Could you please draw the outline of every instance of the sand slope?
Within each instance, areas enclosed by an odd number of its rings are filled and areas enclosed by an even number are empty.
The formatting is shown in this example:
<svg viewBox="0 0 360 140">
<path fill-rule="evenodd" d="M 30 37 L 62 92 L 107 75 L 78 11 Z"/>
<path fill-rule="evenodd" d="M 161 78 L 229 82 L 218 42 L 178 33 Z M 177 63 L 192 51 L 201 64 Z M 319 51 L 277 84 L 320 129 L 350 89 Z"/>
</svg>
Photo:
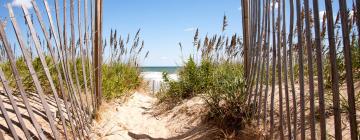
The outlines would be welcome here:
<svg viewBox="0 0 360 140">
<path fill-rule="evenodd" d="M 205 102 L 201 98 L 197 97 L 184 101 L 179 105 L 172 109 L 159 113 L 159 108 L 156 107 L 156 98 L 143 93 L 135 92 L 124 103 L 118 102 L 104 103 L 100 110 L 100 119 L 93 124 L 93 132 L 90 137 L 92 139 L 119 139 L 123 140 L 140 139 L 201 139 L 211 132 L 206 126 L 201 123 L 201 121 L 206 111 L 204 107 Z"/>
</svg>

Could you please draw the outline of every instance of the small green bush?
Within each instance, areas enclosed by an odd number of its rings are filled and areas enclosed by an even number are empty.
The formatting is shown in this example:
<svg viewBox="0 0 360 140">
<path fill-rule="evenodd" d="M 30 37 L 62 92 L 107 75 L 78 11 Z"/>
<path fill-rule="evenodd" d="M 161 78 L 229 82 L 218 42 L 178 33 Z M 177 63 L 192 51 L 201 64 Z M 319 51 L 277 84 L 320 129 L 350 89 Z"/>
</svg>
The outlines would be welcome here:
<svg viewBox="0 0 360 140">
<path fill-rule="evenodd" d="M 225 61 L 220 63 L 212 61 L 211 59 L 203 59 L 199 65 L 196 64 L 191 56 L 179 73 L 179 80 L 175 81 L 169 80 L 166 73 L 163 74 L 164 80 L 168 85 L 167 90 L 163 90 L 157 95 L 160 97 L 160 101 L 167 102 L 174 102 L 189 98 L 196 96 L 200 96 L 205 99 L 210 110 L 208 116 L 209 119 L 215 121 L 218 126 L 225 129 L 236 130 L 243 128 L 246 122 L 250 121 L 251 115 L 250 107 L 246 102 L 247 97 L 246 86 L 243 74 L 243 67 L 241 64 Z"/>
<path fill-rule="evenodd" d="M 106 58 L 102 65 L 102 85 L 103 95 L 106 100 L 120 97 L 130 90 L 133 90 L 140 86 L 142 80 L 140 77 L 140 72 L 138 68 L 138 61 L 144 48 L 144 41 L 140 37 L 140 28 L 136 33 L 131 44 L 130 38 L 130 34 L 125 38 L 120 36 L 120 38 L 117 37 L 117 30 L 113 35 L 113 31 L 111 31 L 110 40 L 105 42 L 102 50 L 110 52 L 110 56 L 105 56 Z M 63 72 L 64 74 L 66 72 L 70 74 L 75 86 L 80 86 L 81 91 L 84 91 L 85 87 L 85 83 L 83 74 L 83 65 L 81 56 L 76 55 L 74 61 L 70 55 L 68 61 L 69 67 L 69 71 L 66 66 L 66 70 L 64 73 L 63 68 L 59 66 L 62 76 L 63 81 L 66 82 Z M 16 58 L 16 65 L 23 83 L 25 90 L 31 92 L 36 92 L 33 80 L 23 57 Z M 32 58 L 32 63 L 43 89 L 46 94 L 52 94 L 52 90 L 50 87 L 50 83 L 46 75 L 39 57 Z M 45 56 L 46 61 L 52 78 L 59 95 L 61 95 L 58 74 L 51 57 L 49 56 Z M 4 73 L 12 88 L 17 89 L 15 79 L 9 61 L 3 61 L 0 65 Z M 87 87 L 90 91 L 90 68 L 94 72 L 93 67 L 89 68 L 89 60 L 85 60 L 84 65 L 86 72 Z M 69 90 L 66 84 L 64 82 L 65 89 Z M 148 56 L 149 52 L 146 52 L 145 58 Z M 107 42 L 110 46 L 106 46 Z M 5 55 L 5 52 L 1 53 Z M 74 73 L 76 69 L 77 73 Z"/>
<path fill-rule="evenodd" d="M 106 99 L 110 99 L 117 98 L 122 96 L 127 92 L 131 90 L 135 89 L 140 86 L 141 83 L 140 72 L 138 68 L 127 64 L 119 63 L 114 63 L 112 64 L 107 64 L 103 65 L 102 69 L 103 73 L 102 77 L 103 89 L 103 97 Z"/>
<path fill-rule="evenodd" d="M 184 66 L 179 72 L 179 80 L 177 81 L 168 80 L 167 73 L 164 73 L 163 76 L 164 80 L 168 86 L 167 90 L 162 90 L 163 92 L 158 94 L 160 98 L 161 101 L 170 100 L 175 100 L 177 101 L 188 98 L 193 97 L 196 95 L 202 94 L 211 86 L 212 82 L 211 76 L 213 67 L 211 62 L 210 61 L 206 61 L 204 60 L 200 66 L 197 66 L 192 57 L 190 57 L 187 62 Z"/>
<path fill-rule="evenodd" d="M 32 92 L 35 92 L 36 90 L 33 80 L 30 74 L 27 66 L 23 57 L 19 57 L 21 58 L 16 59 L 16 65 L 23 83 L 25 90 Z M 44 92 L 47 93 L 51 93 L 52 91 L 50 87 L 50 83 L 47 78 L 39 57 L 35 57 L 32 62 L 33 66 L 35 70 L 41 85 L 44 87 L 49 87 L 47 88 L 43 88 Z M 11 69 L 10 63 L 11 62 L 7 61 L 3 63 L 0 66 L 4 72 L 5 75 L 10 84 L 11 87 L 16 87 L 16 82 Z M 58 84 L 57 72 L 52 62 L 50 57 L 46 56 L 45 59 L 49 67 L 49 69 L 50 73 L 55 85 L 59 88 Z"/>
<path fill-rule="evenodd" d="M 108 64 L 103 64 L 102 66 L 103 76 L 102 74 L 103 91 L 103 95 L 105 99 L 111 99 L 116 98 L 122 96 L 126 92 L 134 89 L 140 86 L 142 80 L 139 76 L 140 72 L 137 67 L 127 64 L 118 62 L 114 63 Z M 16 60 L 16 65 L 23 83 L 25 90 L 32 92 L 36 92 L 36 89 L 33 83 L 33 80 L 25 63 L 24 59 L 21 57 Z M 45 93 L 48 94 L 52 94 L 52 90 L 50 87 L 50 83 L 46 75 L 42 65 L 39 57 L 35 57 L 32 62 L 34 68 Z M 49 67 L 50 73 L 56 88 L 59 95 L 61 95 L 59 81 L 56 69 L 52 62 L 50 57 L 46 57 L 46 61 Z M 10 87 L 16 88 L 16 82 L 14 78 L 13 73 L 10 66 L 10 62 L 7 61 L 0 65 L 0 66 L 4 72 L 6 77 L 10 82 Z M 82 64 L 80 58 L 76 58 L 76 67 L 80 85 L 82 90 L 84 90 L 84 82 Z M 70 63 L 70 67 L 71 73 L 75 85 L 76 84 L 74 68 L 73 63 Z M 87 83 L 88 89 L 90 85 L 89 70 L 88 65 L 86 65 Z M 66 79 L 63 77 L 64 83 Z"/>
<path fill-rule="evenodd" d="M 210 112 L 209 117 L 217 123 L 222 128 L 230 129 L 230 131 L 233 129 L 237 130 L 242 129 L 247 122 L 250 121 L 251 111 L 246 101 L 248 95 L 245 89 L 246 89 L 245 81 L 243 77 L 243 70 L 242 65 L 230 63 L 222 63 L 215 67 L 211 78 L 212 83 L 205 95 L 205 98 L 210 108 Z"/>
<path fill-rule="evenodd" d="M 166 102 L 173 104 L 182 100 L 197 96 L 203 97 L 206 102 L 209 109 L 208 119 L 215 123 L 219 128 L 225 130 L 224 132 L 240 132 L 249 121 L 252 120 L 253 115 L 250 113 L 254 112 L 252 105 L 247 103 L 248 94 L 246 91 L 247 87 L 244 73 L 244 69 L 241 61 L 242 43 L 237 34 L 229 36 L 223 34 L 221 35 L 207 36 L 203 39 L 199 39 L 199 30 L 197 29 L 195 33 L 193 42 L 196 49 L 196 55 L 190 56 L 178 73 L 179 78 L 175 81 L 169 79 L 166 73 L 163 74 L 163 78 L 166 86 L 157 94 L 161 102 Z M 224 23 L 226 23 L 226 15 L 224 18 Z M 223 29 L 224 30 L 227 24 L 224 24 Z M 182 46 L 180 42 L 180 50 Z"/>
</svg>

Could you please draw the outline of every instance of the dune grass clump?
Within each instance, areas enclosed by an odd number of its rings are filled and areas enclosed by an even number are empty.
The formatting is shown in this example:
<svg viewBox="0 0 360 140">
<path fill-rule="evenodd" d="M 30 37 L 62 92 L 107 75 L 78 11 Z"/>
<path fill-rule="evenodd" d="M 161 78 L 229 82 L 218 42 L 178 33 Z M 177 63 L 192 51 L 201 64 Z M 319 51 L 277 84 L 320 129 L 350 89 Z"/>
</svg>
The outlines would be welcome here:
<svg viewBox="0 0 360 140">
<path fill-rule="evenodd" d="M 140 86 L 142 80 L 140 77 L 140 72 L 139 68 L 129 63 L 114 62 L 112 63 L 106 63 L 102 65 L 102 80 L 103 94 L 104 98 L 108 100 L 123 96 L 125 92 L 133 90 Z M 36 92 L 35 86 L 23 58 L 17 58 L 16 63 L 17 67 L 24 86 L 25 90 L 29 92 Z M 39 58 L 35 57 L 32 62 L 37 75 L 39 79 L 40 83 L 43 87 L 44 93 L 48 94 L 52 94 L 51 88 L 44 88 L 46 87 L 50 87 L 50 83 L 46 76 L 43 68 Z M 16 82 L 13 76 L 13 74 L 8 61 L 6 61 L 1 64 L 1 67 L 9 81 L 11 87 L 16 88 Z M 51 57 L 46 57 L 46 60 L 49 66 L 49 70 L 58 93 L 61 95 L 59 81 L 57 76 L 57 72 L 51 61 Z M 79 84 L 83 87 L 84 83 L 82 70 L 80 58 L 76 58 L 76 66 L 79 79 Z M 75 78 L 74 67 L 73 68 L 74 63 L 70 63 L 70 69 L 72 77 Z M 87 78 L 88 88 L 90 85 L 90 78 Z M 89 75 L 89 70 L 87 66 L 86 74 Z"/>
<path fill-rule="evenodd" d="M 144 41 L 141 41 L 140 34 L 140 28 L 136 33 L 132 40 L 129 33 L 125 39 L 121 35 L 118 39 L 117 35 L 117 31 L 111 30 L 109 44 L 109 48 L 107 45 L 106 40 L 104 46 L 104 51 L 109 51 L 110 53 L 104 63 L 102 67 L 102 74 L 103 97 L 108 100 L 124 96 L 128 92 L 137 88 L 142 84 L 142 78 L 140 77 L 139 60 L 144 50 Z M 146 51 L 145 57 L 146 59 L 149 53 Z"/>
<path fill-rule="evenodd" d="M 250 106 L 246 103 L 247 97 L 246 86 L 243 74 L 243 67 L 241 64 L 225 61 L 220 63 L 209 60 L 202 60 L 198 66 L 195 62 L 191 56 L 179 72 L 179 77 L 178 81 L 169 80 L 169 79 L 165 73 L 164 78 L 168 86 L 167 89 L 157 94 L 162 102 L 178 102 L 184 99 L 188 99 L 195 96 L 200 96 L 204 98 L 210 110 L 207 118 L 213 121 L 221 128 L 233 130 L 243 128 L 246 123 L 250 120 L 251 115 Z"/>
<path fill-rule="evenodd" d="M 103 75 L 102 83 L 103 85 L 103 97 L 108 100 L 116 98 L 123 96 L 126 92 L 133 90 L 140 86 L 141 84 L 140 72 L 138 68 L 127 64 L 119 63 L 115 63 L 113 64 L 103 65 L 102 69 Z"/>
<path fill-rule="evenodd" d="M 140 31 L 139 29 L 132 41 L 129 34 L 125 39 L 121 37 L 119 38 L 116 37 L 116 31 L 110 35 L 109 46 L 107 46 L 107 42 L 105 39 L 105 44 L 103 45 L 104 51 L 112 52 L 108 56 L 103 53 L 105 60 L 102 66 L 102 89 L 104 98 L 108 100 L 120 97 L 126 93 L 137 88 L 141 85 L 142 80 L 140 76 L 140 71 L 138 67 L 139 66 L 138 62 L 142 52 L 144 49 L 144 41 L 140 42 Z M 79 88 L 84 92 L 85 82 L 83 76 L 82 60 L 80 54 L 76 53 L 71 53 L 76 56 L 69 57 L 66 62 L 70 65 L 65 65 L 66 72 L 68 72 L 67 66 L 69 66 L 70 73 L 76 87 L 77 85 L 76 81 L 76 76 L 79 81 Z M 25 90 L 29 92 L 37 92 L 27 66 L 23 57 L 16 57 L 16 65 L 23 83 Z M 32 63 L 41 84 L 45 93 L 50 95 L 53 94 L 50 87 L 50 83 L 45 73 L 44 69 L 38 56 L 34 55 L 32 58 Z M 56 68 L 49 54 L 44 54 L 52 78 L 58 94 L 61 96 L 60 85 Z M 16 83 L 10 66 L 10 62 L 6 59 L 1 61 L 0 66 L 13 89 L 17 89 Z M 86 73 L 87 87 L 91 87 L 90 76 L 90 71 L 91 69 L 93 74 L 93 68 L 89 68 L 89 61 L 87 58 L 84 62 Z M 65 82 L 65 75 L 62 74 L 63 81 Z M 0 50 L 1 53 L 5 55 L 4 50 Z M 66 86 L 65 88 L 68 92 L 70 88 Z M 148 56 L 149 52 L 146 52 L 145 58 Z M 63 69 L 59 70 L 64 73 Z M 75 67 L 77 72 L 75 74 Z M 2 55 L 1 57 L 7 58 Z"/>
<path fill-rule="evenodd" d="M 186 62 L 184 66 L 179 72 L 179 79 L 178 81 L 174 81 L 170 80 L 169 79 L 166 73 L 163 74 L 164 81 L 166 82 L 168 86 L 167 90 L 163 93 L 157 94 L 160 96 L 160 100 L 164 101 L 168 100 L 172 100 L 181 101 L 179 100 L 190 98 L 203 93 L 203 91 L 207 90 L 211 84 L 211 80 L 209 78 L 210 74 L 209 72 L 211 67 L 211 63 L 206 62 L 202 63 L 205 65 L 197 66 L 197 65 L 192 57 L 190 57 L 187 63 Z"/>
<path fill-rule="evenodd" d="M 20 57 L 16 59 L 16 65 L 18 69 L 20 76 L 22 79 L 23 85 L 25 89 L 26 90 L 30 92 L 36 92 L 36 89 L 26 64 L 25 65 L 25 61 L 23 57 Z M 34 68 L 39 79 L 41 85 L 45 87 L 50 87 L 50 83 L 47 79 L 45 72 L 43 68 L 39 57 L 34 57 L 32 63 Z M 10 65 L 10 61 L 4 60 L 0 66 L 8 80 L 11 87 L 16 87 L 16 82 L 13 75 Z M 57 79 L 57 73 L 55 67 L 50 67 L 49 66 L 49 70 L 54 81 L 54 84 L 57 85 L 59 84 Z M 52 66 L 53 64 L 50 57 L 48 55 L 45 59 L 48 65 Z M 47 93 L 52 93 L 51 88 L 43 88 L 44 92 Z M 60 90 L 58 85 L 57 87 L 56 85 L 58 91 Z"/>
<path fill-rule="evenodd" d="M 188 99 L 195 96 L 203 97 L 206 102 L 209 109 L 208 120 L 215 123 L 215 125 L 226 132 L 236 132 L 236 136 L 240 132 L 251 119 L 253 117 L 251 105 L 247 103 L 248 94 L 246 91 L 247 87 L 244 75 L 244 69 L 241 61 L 242 43 L 236 34 L 230 37 L 225 35 L 215 35 L 211 37 L 207 36 L 203 39 L 203 43 L 199 37 L 199 30 L 196 30 L 194 38 L 194 46 L 196 49 L 195 55 L 191 55 L 184 64 L 178 74 L 179 78 L 175 81 L 168 78 L 166 73 L 162 76 L 167 86 L 162 90 L 158 94 L 160 101 L 170 103 L 179 102 L 184 99 Z M 223 32 L 227 26 L 226 15 L 224 18 L 224 26 L 222 29 Z M 179 47 L 182 49 L 181 42 Z"/>
<path fill-rule="evenodd" d="M 211 78 L 212 83 L 205 95 L 205 98 L 210 108 L 209 119 L 213 120 L 222 128 L 230 131 L 244 128 L 245 124 L 250 121 L 251 115 L 251 106 L 247 104 L 247 97 L 246 86 L 245 81 L 243 77 L 243 72 L 242 65 L 231 63 L 227 63 L 225 62 L 215 67 L 212 73 Z"/>
</svg>

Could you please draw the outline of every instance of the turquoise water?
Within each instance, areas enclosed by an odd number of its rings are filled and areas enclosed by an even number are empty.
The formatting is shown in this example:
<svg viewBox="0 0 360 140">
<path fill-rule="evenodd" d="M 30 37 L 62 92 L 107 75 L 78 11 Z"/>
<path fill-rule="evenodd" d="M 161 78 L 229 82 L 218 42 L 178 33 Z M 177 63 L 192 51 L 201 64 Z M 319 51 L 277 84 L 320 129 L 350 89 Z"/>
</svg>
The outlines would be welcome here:
<svg viewBox="0 0 360 140">
<path fill-rule="evenodd" d="M 169 66 L 167 67 L 140 67 L 141 71 L 144 72 L 166 72 L 170 74 L 176 73 L 181 67 L 173 67 L 175 66 L 171 67 Z"/>
</svg>

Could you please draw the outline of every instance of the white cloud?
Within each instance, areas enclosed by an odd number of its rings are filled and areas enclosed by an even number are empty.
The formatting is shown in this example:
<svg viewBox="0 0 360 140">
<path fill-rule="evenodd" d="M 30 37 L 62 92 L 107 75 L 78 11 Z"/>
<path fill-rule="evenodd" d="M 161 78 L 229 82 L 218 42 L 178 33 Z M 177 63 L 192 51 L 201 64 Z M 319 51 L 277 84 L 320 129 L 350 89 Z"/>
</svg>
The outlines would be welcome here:
<svg viewBox="0 0 360 140">
<path fill-rule="evenodd" d="M 13 0 L 12 5 L 13 6 L 18 7 L 22 7 L 20 6 L 24 5 L 24 7 L 28 9 L 32 8 L 32 5 L 31 0 Z"/>
<path fill-rule="evenodd" d="M 195 27 L 192 27 L 184 29 L 185 32 L 189 32 L 194 31 L 197 29 Z"/>
<path fill-rule="evenodd" d="M 242 7 L 239 7 L 238 10 L 241 11 L 242 9 Z"/>
</svg>

